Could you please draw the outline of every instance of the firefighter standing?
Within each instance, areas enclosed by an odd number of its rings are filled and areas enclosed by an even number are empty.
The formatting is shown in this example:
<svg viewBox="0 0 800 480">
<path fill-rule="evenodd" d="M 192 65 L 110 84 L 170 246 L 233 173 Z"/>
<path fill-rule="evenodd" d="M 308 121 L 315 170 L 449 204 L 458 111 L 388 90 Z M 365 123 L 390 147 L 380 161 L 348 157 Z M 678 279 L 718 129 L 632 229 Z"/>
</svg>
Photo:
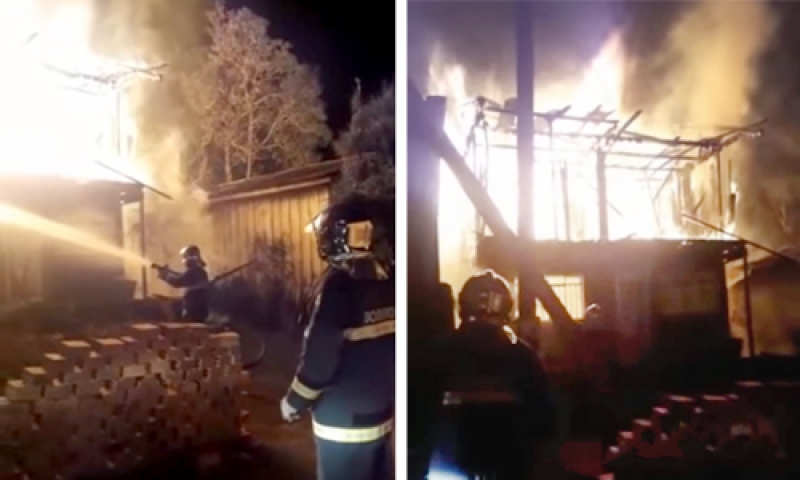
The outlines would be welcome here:
<svg viewBox="0 0 800 480">
<path fill-rule="evenodd" d="M 281 401 L 282 416 L 287 421 L 295 421 L 305 409 L 311 411 L 318 458 L 318 478 L 325 480 L 381 480 L 393 477 L 392 454 L 390 444 L 394 412 L 395 346 L 395 286 L 393 268 L 393 255 L 391 244 L 394 238 L 393 202 L 382 202 L 354 197 L 327 209 L 318 218 L 315 227 L 320 257 L 329 264 L 314 299 L 315 304 L 306 332 L 301 362 L 287 395 Z M 354 248 L 348 241 L 352 224 L 366 220 L 372 222 L 372 241 L 367 249 Z"/>
<path fill-rule="evenodd" d="M 457 330 L 443 339 L 431 360 L 442 398 L 441 418 L 437 441 L 438 446 L 431 470 L 455 469 L 469 476 L 490 475 L 498 479 L 530 478 L 536 443 L 552 436 L 555 422 L 554 409 L 549 397 L 546 377 L 533 352 L 517 339 L 508 325 L 513 307 L 511 292 L 505 280 L 490 271 L 472 277 L 465 284 L 458 298 L 459 313 L 462 323 Z"/>
<path fill-rule="evenodd" d="M 205 269 L 206 264 L 202 258 L 200 250 L 197 246 L 191 245 L 182 249 L 180 254 L 186 270 L 181 273 L 173 271 L 167 266 L 152 265 L 161 279 L 173 288 L 184 288 L 181 317 L 184 321 L 201 323 L 207 320 L 209 313 L 208 295 L 207 288 L 209 281 L 208 273 Z"/>
</svg>

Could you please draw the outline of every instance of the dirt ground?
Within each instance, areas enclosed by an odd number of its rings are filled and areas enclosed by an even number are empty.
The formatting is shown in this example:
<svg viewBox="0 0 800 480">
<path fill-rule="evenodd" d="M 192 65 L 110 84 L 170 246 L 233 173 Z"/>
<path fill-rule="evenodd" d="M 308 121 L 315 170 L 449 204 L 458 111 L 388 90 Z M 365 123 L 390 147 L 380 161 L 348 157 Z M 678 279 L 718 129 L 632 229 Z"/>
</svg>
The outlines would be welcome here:
<svg viewBox="0 0 800 480">
<path fill-rule="evenodd" d="M 251 372 L 252 384 L 249 395 L 244 402 L 245 408 L 250 414 L 247 427 L 254 439 L 260 446 L 258 455 L 250 469 L 247 479 L 264 479 L 311 480 L 315 478 L 315 454 L 310 419 L 307 415 L 299 422 L 289 425 L 280 418 L 279 404 L 281 397 L 285 394 L 293 376 L 299 353 L 299 345 L 280 335 L 271 335 L 268 340 L 266 357 L 263 364 Z"/>
</svg>

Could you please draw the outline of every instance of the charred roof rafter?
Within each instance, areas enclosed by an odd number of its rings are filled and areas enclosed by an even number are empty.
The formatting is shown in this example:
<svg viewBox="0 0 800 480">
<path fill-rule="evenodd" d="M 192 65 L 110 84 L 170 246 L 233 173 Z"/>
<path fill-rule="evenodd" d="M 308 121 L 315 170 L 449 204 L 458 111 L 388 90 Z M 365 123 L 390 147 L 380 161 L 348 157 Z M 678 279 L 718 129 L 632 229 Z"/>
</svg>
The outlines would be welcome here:
<svg viewBox="0 0 800 480">
<path fill-rule="evenodd" d="M 568 150 L 564 153 L 591 153 L 602 148 L 607 156 L 648 159 L 652 162 L 661 159 L 677 162 L 685 162 L 700 163 L 720 153 L 725 148 L 733 144 L 743 137 L 757 137 L 763 135 L 763 127 L 766 123 L 766 118 L 745 126 L 733 127 L 726 127 L 724 131 L 716 135 L 689 140 L 681 137 L 665 138 L 636 132 L 628 129 L 642 113 L 642 109 L 637 111 L 620 126 L 620 121 L 611 117 L 614 111 L 603 111 L 601 105 L 583 115 L 570 114 L 572 107 L 568 106 L 560 109 L 546 112 L 534 112 L 534 118 L 545 121 L 546 129 L 539 128 L 535 130 L 535 136 L 581 141 L 591 141 L 594 145 L 582 149 Z M 489 128 L 486 113 L 496 114 L 514 119 L 511 126 L 503 128 L 503 120 L 498 120 L 498 126 L 494 130 L 511 134 L 515 133 L 514 123 L 518 115 L 515 109 L 502 106 L 494 101 L 480 95 L 474 102 L 478 111 L 477 117 L 482 121 L 479 127 Z M 665 146 L 664 150 L 657 154 L 648 154 L 639 152 L 619 151 L 612 148 L 617 144 L 648 144 Z M 575 132 L 557 132 L 554 128 L 555 122 L 571 122 L 580 124 Z M 607 126 L 608 130 L 603 133 L 583 133 L 584 128 L 589 125 Z M 492 144 L 492 148 L 517 148 L 513 145 Z M 549 150 L 559 152 L 564 150 L 537 146 L 536 150 Z M 641 170 L 650 170 L 652 165 L 648 163 Z M 663 171 L 667 167 L 663 166 L 654 169 Z M 618 166 L 628 169 L 637 167 L 629 166 Z M 607 168 L 617 168 L 614 164 Z"/>
<path fill-rule="evenodd" d="M 120 65 L 118 71 L 100 74 L 93 74 L 65 69 L 42 61 L 42 67 L 51 72 L 66 78 L 77 84 L 63 87 L 84 93 L 93 94 L 99 93 L 95 89 L 108 89 L 115 91 L 123 87 L 125 83 L 133 79 L 142 78 L 159 81 L 163 78 L 162 71 L 169 65 L 165 63 L 153 66 L 136 67 Z M 30 34 L 22 43 L 22 47 L 28 47 L 40 37 L 39 31 Z"/>
<path fill-rule="evenodd" d="M 560 168 L 562 177 L 566 175 L 567 165 L 583 158 L 594 160 L 598 183 L 593 188 L 597 191 L 600 228 L 600 238 L 608 239 L 608 222 L 607 213 L 609 209 L 621 214 L 608 200 L 605 171 L 614 170 L 641 171 L 641 181 L 645 184 L 658 222 L 659 216 L 659 199 L 671 180 L 677 180 L 678 190 L 682 191 L 683 178 L 675 174 L 710 160 L 714 161 L 716 201 L 720 224 L 724 225 L 726 208 L 723 204 L 722 151 L 742 138 L 762 136 L 765 120 L 738 127 L 724 127 L 723 131 L 715 135 L 691 139 L 678 136 L 667 138 L 637 132 L 629 129 L 642 114 L 642 110 L 638 110 L 624 121 L 613 117 L 614 110 L 604 110 L 601 104 L 584 115 L 575 114 L 571 106 L 544 112 L 533 112 L 534 122 L 533 134 L 538 140 L 531 147 L 535 150 L 563 155 L 550 159 L 555 170 Z M 490 131 L 516 136 L 519 115 L 513 98 L 502 105 L 481 95 L 466 105 L 474 105 L 476 113 L 467 137 L 465 158 L 478 147 L 477 132 L 482 130 L 486 153 L 483 161 L 475 157 L 475 171 L 485 188 L 488 181 L 488 166 L 492 161 L 490 154 L 491 149 L 517 149 L 516 142 L 499 143 L 490 141 Z M 569 193 L 566 179 L 562 178 L 565 228 L 569 231 Z M 558 131 L 554 125 L 566 122 L 577 125 L 570 131 Z M 492 126 L 487 118 L 488 114 L 498 115 L 497 123 Z M 624 148 L 625 145 L 647 145 L 649 148 Z M 482 222 L 478 218 L 478 231 L 483 232 Z M 568 159 L 565 155 L 573 155 L 579 158 Z M 594 127 L 592 132 L 584 132 L 590 126 Z M 700 205 L 696 205 L 691 211 L 696 212 Z"/>
</svg>

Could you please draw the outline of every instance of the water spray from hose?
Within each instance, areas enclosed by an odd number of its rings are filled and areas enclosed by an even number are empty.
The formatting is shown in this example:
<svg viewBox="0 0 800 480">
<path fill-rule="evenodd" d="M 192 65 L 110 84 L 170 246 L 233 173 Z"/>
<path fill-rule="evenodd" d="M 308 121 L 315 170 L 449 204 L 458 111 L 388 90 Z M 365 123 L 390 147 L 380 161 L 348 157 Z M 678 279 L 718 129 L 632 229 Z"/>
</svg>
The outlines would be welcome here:
<svg viewBox="0 0 800 480">
<path fill-rule="evenodd" d="M 0 223 L 38 233 L 44 236 L 63 241 L 104 255 L 118 258 L 145 266 L 150 266 L 152 262 L 134 253 L 125 250 L 72 227 L 37 215 L 22 209 L 0 202 Z"/>
</svg>

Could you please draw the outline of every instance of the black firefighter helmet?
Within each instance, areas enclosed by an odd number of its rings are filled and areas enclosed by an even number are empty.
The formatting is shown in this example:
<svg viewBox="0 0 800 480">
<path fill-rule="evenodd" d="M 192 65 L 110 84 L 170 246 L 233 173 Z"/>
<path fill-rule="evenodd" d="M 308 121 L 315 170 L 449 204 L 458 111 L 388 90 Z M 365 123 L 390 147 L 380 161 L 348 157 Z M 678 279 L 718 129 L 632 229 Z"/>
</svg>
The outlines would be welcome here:
<svg viewBox="0 0 800 480">
<path fill-rule="evenodd" d="M 189 245 L 181 249 L 180 254 L 181 258 L 183 262 L 186 266 L 198 265 L 202 267 L 206 265 L 202 257 L 199 247 L 195 245 Z"/>
<path fill-rule="evenodd" d="M 459 313 L 463 321 L 499 320 L 504 323 L 510 321 L 513 308 L 513 299 L 509 285 L 504 278 L 489 270 L 473 276 L 466 281 L 458 296 Z"/>
<path fill-rule="evenodd" d="M 394 262 L 394 200 L 390 198 L 373 198 L 358 194 L 353 194 L 330 205 L 312 221 L 311 226 L 316 236 L 318 253 L 321 259 L 331 263 L 365 254 L 375 254 L 381 262 Z"/>
</svg>

